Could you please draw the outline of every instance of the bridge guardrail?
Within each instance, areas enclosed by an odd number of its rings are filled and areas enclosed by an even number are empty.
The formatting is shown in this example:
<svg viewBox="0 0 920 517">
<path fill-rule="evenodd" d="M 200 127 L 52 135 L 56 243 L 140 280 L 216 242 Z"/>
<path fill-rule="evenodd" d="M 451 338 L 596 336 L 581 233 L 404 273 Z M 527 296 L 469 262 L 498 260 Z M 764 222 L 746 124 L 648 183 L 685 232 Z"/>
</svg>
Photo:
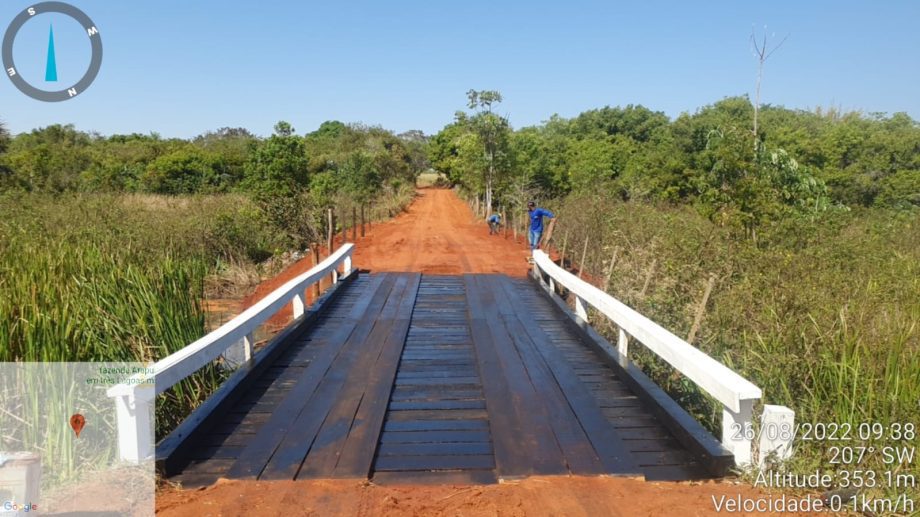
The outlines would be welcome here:
<svg viewBox="0 0 920 517">
<path fill-rule="evenodd" d="M 152 433 L 153 404 L 155 396 L 162 393 L 216 359 L 235 346 L 242 349 L 241 357 L 244 363 L 252 359 L 255 330 L 289 303 L 293 302 L 293 315 L 295 320 L 304 316 L 306 309 L 305 292 L 309 287 L 330 275 L 334 284 L 340 280 L 338 268 L 342 267 L 342 277 L 351 274 L 354 244 L 346 243 L 331 255 L 308 271 L 292 279 L 243 312 L 215 330 L 178 351 L 156 362 L 152 367 L 153 385 L 149 385 L 150 373 L 139 374 L 107 390 L 107 395 L 115 400 L 120 454 L 122 460 L 136 463 L 153 457 L 155 438 Z"/>
<path fill-rule="evenodd" d="M 554 292 L 556 283 L 562 286 L 575 296 L 575 314 L 584 321 L 588 322 L 587 305 L 591 306 L 611 320 L 619 328 L 616 352 L 620 355 L 619 362 L 628 362 L 628 349 L 630 337 L 643 345 L 699 386 L 723 405 L 722 434 L 721 440 L 724 447 L 733 453 L 736 465 L 746 465 L 752 462 L 752 445 L 755 435 L 753 424 L 753 409 L 755 402 L 762 397 L 762 390 L 724 365 L 602 290 L 575 276 L 553 262 L 545 252 L 536 249 L 533 254 L 535 276 L 542 280 L 541 271 L 549 278 L 549 289 Z M 765 443 L 761 439 L 761 449 L 779 450 L 781 454 L 788 454 L 788 444 Z M 768 406 L 771 415 L 778 406 Z M 761 450 L 762 457 L 767 451 Z"/>
</svg>

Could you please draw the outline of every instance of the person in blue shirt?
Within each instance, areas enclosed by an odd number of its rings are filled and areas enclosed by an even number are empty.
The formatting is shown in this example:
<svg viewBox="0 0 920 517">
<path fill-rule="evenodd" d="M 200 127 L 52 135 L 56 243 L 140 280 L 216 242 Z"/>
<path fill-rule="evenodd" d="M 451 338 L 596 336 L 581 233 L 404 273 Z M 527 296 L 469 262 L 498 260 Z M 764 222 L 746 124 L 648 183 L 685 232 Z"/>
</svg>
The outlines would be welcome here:
<svg viewBox="0 0 920 517">
<path fill-rule="evenodd" d="M 489 225 L 490 235 L 494 234 L 498 234 L 501 224 L 501 216 L 497 213 L 493 213 L 487 220 Z"/>
<path fill-rule="evenodd" d="M 541 208 L 537 208 L 534 202 L 530 201 L 527 205 L 530 219 L 529 236 L 528 234 L 531 252 L 532 251 L 539 248 L 541 237 L 542 239 L 543 227 L 543 218 L 548 216 L 551 220 L 555 218 L 554 214 L 548 210 Z"/>
</svg>

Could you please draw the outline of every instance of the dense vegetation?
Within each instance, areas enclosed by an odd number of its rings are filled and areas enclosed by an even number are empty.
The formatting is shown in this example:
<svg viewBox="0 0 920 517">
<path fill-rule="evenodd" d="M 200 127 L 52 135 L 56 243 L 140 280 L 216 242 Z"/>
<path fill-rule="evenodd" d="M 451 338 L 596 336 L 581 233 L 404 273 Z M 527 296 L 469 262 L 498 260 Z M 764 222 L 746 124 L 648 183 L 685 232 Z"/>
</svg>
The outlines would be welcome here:
<svg viewBox="0 0 920 517">
<path fill-rule="evenodd" d="M 480 108 L 485 93 L 489 107 L 470 114 L 458 112 L 454 121 L 431 138 L 430 155 L 435 168 L 448 174 L 453 182 L 484 199 L 494 195 L 494 203 L 485 202 L 486 206 L 520 209 L 529 197 L 551 198 L 586 192 L 604 193 L 609 199 L 690 204 L 721 226 L 733 226 L 753 234 L 763 225 L 796 214 L 815 213 L 830 207 L 889 207 L 906 208 L 920 206 L 920 126 L 905 114 L 864 116 L 857 113 L 842 114 L 834 110 L 809 112 L 766 106 L 760 110 L 760 131 L 756 139 L 752 133 L 753 105 L 744 97 L 728 98 L 672 121 L 662 113 L 639 106 L 590 110 L 570 119 L 554 116 L 541 125 L 513 131 L 507 119 L 496 114 L 493 106 L 502 96 L 494 92 L 470 92 L 470 108 Z"/>
<path fill-rule="evenodd" d="M 429 140 L 433 167 L 446 173 L 482 211 L 505 210 L 520 228 L 526 200 L 535 198 L 556 211 L 559 218 L 552 244 L 602 287 L 684 338 L 695 332 L 692 342 L 764 388 L 766 401 L 795 408 L 799 422 L 920 422 L 920 169 L 920 125 L 902 112 L 891 116 L 761 107 L 757 136 L 753 131 L 754 108 L 746 97 L 727 98 L 674 120 L 641 106 L 595 109 L 570 119 L 554 116 L 539 126 L 514 130 L 507 119 L 496 114 L 497 92 L 469 92 L 471 113 L 458 112 L 454 121 Z M 633 347 L 634 359 L 716 432 L 721 409 L 665 364 Z M 797 454 L 797 468 L 827 465 L 825 443 L 808 443 Z M 699 330 L 691 331 L 708 283 L 712 288 Z M 482 110 L 483 93 L 492 103 Z"/>
<path fill-rule="evenodd" d="M 795 408 L 800 422 L 920 422 L 920 158 L 920 125 L 907 116 L 793 110 L 769 105 L 760 108 L 757 135 L 753 131 L 754 107 L 746 97 L 727 98 L 675 119 L 641 106 L 607 107 L 515 130 L 500 112 L 500 93 L 469 91 L 466 111 L 430 139 L 415 131 L 398 136 L 379 128 L 329 122 L 303 137 L 282 121 L 269 138 L 256 138 L 245 130 L 227 128 L 186 141 L 138 134 L 106 137 L 81 132 L 70 126 L 51 126 L 12 138 L 0 127 L 0 340 L 9 344 L 0 359 L 148 359 L 162 356 L 204 332 L 199 301 L 203 279 L 231 261 L 261 261 L 279 250 L 303 246 L 324 234 L 322 208 L 367 202 L 405 204 L 417 174 L 431 165 L 462 190 L 480 211 L 503 210 L 519 226 L 527 199 L 537 199 L 560 214 L 554 246 L 589 250 L 581 266 L 597 283 L 679 335 L 688 336 L 708 282 L 713 289 L 692 342 L 764 388 L 766 400 Z M 646 354 L 635 357 L 685 405 L 715 429 L 719 414 L 703 395 Z M 801 466 L 825 460 L 822 447 L 801 450 Z M 158 315 L 138 309 L 158 306 Z"/>
<path fill-rule="evenodd" d="M 208 287 L 285 250 L 301 248 L 325 235 L 323 209 L 373 201 L 372 220 L 400 210 L 411 199 L 413 178 L 426 163 L 418 135 L 399 137 L 381 129 L 329 122 L 310 135 L 299 136 L 283 121 L 270 138 L 258 139 L 242 129 L 223 129 L 188 141 L 140 135 L 102 137 L 81 132 L 70 126 L 51 126 L 12 138 L 0 128 L 0 361 L 154 361 L 201 337 L 206 331 L 202 303 Z M 214 388 L 224 373 L 211 367 L 173 389 L 158 406 L 158 433 L 167 431 Z"/>
<path fill-rule="evenodd" d="M 155 134 L 116 135 L 107 137 L 82 132 L 69 125 L 54 125 L 10 138 L 4 130 L 0 130 L 0 191 L 38 192 L 59 194 L 68 192 L 105 193 L 123 192 L 173 195 L 194 194 L 241 193 L 251 197 L 271 223 L 284 233 L 289 246 L 300 247 L 322 236 L 322 209 L 346 200 L 365 203 L 379 196 L 405 195 L 418 173 L 427 167 L 422 136 L 412 132 L 399 136 L 380 128 L 334 122 L 326 122 L 315 132 L 299 137 L 287 122 L 279 122 L 270 138 L 258 138 L 242 128 L 225 128 L 187 140 L 162 138 Z"/>
</svg>

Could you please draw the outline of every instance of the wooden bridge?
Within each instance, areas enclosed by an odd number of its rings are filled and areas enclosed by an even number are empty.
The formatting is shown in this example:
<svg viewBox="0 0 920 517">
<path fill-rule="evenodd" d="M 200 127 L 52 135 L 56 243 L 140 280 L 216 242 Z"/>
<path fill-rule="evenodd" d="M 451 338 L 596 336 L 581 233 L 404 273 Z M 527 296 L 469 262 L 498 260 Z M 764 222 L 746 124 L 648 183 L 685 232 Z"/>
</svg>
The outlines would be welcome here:
<svg viewBox="0 0 920 517">
<path fill-rule="evenodd" d="M 737 463 L 750 463 L 753 402 L 761 396 L 760 389 L 688 344 L 552 263 L 542 251 L 535 254 L 534 279 L 516 279 L 501 275 L 432 276 L 415 273 L 359 273 L 351 268 L 352 245 L 346 245 L 316 268 L 292 280 L 223 327 L 155 365 L 156 386 L 125 385 L 110 389 L 118 411 L 121 457 L 136 462 L 154 457 L 162 474 L 187 486 L 210 484 L 219 478 L 244 479 L 370 478 L 377 482 L 488 482 L 537 474 L 623 475 L 658 480 L 683 480 L 722 476 Z M 628 360 L 629 338 L 639 341 L 677 368 L 724 404 L 723 441 L 717 440 Z M 213 360 L 234 358 L 240 365 L 223 386 L 166 438 L 154 446 L 149 416 L 153 398 Z M 293 303 L 295 321 L 258 351 L 253 351 L 253 330 L 289 303 Z M 621 332 L 616 348 L 587 325 L 589 306 L 614 320 Z M 331 275 L 333 286 L 310 307 L 305 307 L 305 289 Z M 575 301 L 574 314 L 556 292 L 563 287 Z M 784 444 L 767 442 L 766 446 L 782 454 Z M 785 414 L 768 408 L 766 419 Z"/>
</svg>

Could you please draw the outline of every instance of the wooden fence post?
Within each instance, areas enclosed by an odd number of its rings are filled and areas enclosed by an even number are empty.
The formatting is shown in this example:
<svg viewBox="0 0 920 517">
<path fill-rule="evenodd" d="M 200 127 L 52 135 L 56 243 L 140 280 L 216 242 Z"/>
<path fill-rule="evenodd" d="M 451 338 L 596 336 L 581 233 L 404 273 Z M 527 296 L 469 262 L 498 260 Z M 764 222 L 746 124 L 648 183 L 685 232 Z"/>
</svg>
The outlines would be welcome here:
<svg viewBox="0 0 920 517">
<path fill-rule="evenodd" d="M 366 205 L 362 204 L 361 209 L 361 237 L 364 238 L 365 236 L 365 224 L 366 220 L 365 213 L 365 206 Z"/>
<path fill-rule="evenodd" d="M 564 234 L 563 243 L 560 255 L 560 267 L 565 268 L 565 257 L 567 245 L 568 230 L 567 228 Z"/>
<path fill-rule="evenodd" d="M 578 278 L 582 278 L 584 270 L 586 266 L 586 257 L 589 241 L 589 239 L 586 235 L 581 261 L 579 265 Z"/>
<path fill-rule="evenodd" d="M 318 265 L 320 261 L 320 251 L 318 243 L 311 243 L 311 249 L 313 260 L 313 265 L 314 267 Z M 314 300 L 318 299 L 321 293 L 321 286 L 319 281 L 313 284 Z"/>
<path fill-rule="evenodd" d="M 341 214 L 341 235 L 342 245 L 346 244 L 347 238 L 347 217 L 346 212 L 343 208 L 340 212 Z"/>
<path fill-rule="evenodd" d="M 706 284 L 703 296 L 697 309 L 695 315 L 687 340 L 687 342 L 692 344 L 696 335 L 700 328 L 702 320 L 704 316 L 708 300 L 714 287 L 716 280 L 716 274 L 711 272 Z"/>
<path fill-rule="evenodd" d="M 609 287 L 616 262 L 619 249 L 618 247 L 615 247 L 608 269 L 606 278 L 604 286 L 604 290 L 607 291 Z"/>
<path fill-rule="evenodd" d="M 657 259 L 653 259 L 652 263 L 647 272 L 645 280 L 642 288 L 640 292 L 640 297 L 644 297 L 648 288 L 656 266 L 657 264 Z"/>
<path fill-rule="evenodd" d="M 332 254 L 333 247 L 334 229 L 334 212 L 333 208 L 328 208 L 327 213 L 327 247 L 329 254 Z"/>
</svg>

